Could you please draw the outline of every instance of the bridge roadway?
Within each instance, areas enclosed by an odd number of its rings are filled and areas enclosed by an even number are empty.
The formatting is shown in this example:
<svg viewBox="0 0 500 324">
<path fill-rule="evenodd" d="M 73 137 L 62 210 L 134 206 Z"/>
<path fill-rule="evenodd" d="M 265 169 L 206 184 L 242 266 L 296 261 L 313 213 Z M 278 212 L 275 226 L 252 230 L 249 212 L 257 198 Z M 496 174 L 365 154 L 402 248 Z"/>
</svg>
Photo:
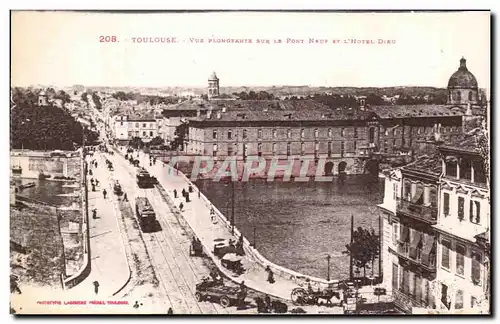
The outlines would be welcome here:
<svg viewBox="0 0 500 324">
<path fill-rule="evenodd" d="M 163 296 L 167 297 L 164 302 L 166 309 L 171 306 L 175 314 L 227 314 L 236 312 L 235 307 L 223 308 L 219 304 L 206 302 L 198 302 L 194 296 L 196 283 L 200 282 L 203 276 L 208 276 L 210 271 L 201 258 L 194 258 L 189 256 L 189 249 L 191 238 L 180 225 L 177 219 L 157 188 L 145 189 L 139 189 L 135 182 L 136 168 L 132 166 L 119 153 L 108 157 L 113 163 L 114 168 L 113 177 L 119 181 L 127 195 L 132 208 L 135 213 L 135 198 L 139 196 L 147 197 L 155 210 L 161 230 L 154 232 L 142 234 L 154 268 L 159 280 Z"/>
</svg>

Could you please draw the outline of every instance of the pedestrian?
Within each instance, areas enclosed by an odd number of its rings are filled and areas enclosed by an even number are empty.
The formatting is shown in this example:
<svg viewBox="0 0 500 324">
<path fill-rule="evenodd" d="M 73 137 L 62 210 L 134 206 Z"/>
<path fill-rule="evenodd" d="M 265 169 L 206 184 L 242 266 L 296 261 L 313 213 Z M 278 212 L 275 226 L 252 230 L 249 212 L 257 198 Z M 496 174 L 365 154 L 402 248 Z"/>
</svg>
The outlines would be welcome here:
<svg viewBox="0 0 500 324">
<path fill-rule="evenodd" d="M 91 178 L 90 181 L 91 184 L 94 185 L 94 178 Z"/>
<path fill-rule="evenodd" d="M 268 265 L 265 270 L 265 271 L 269 273 L 268 274 L 267 281 L 272 284 L 275 282 L 274 278 L 274 274 L 272 270 L 270 269 L 269 265 Z"/>
<path fill-rule="evenodd" d="M 266 309 L 269 311 L 270 311 L 272 307 L 271 300 L 270 296 L 266 294 L 264 301 Z"/>
<path fill-rule="evenodd" d="M 124 193 L 123 198 L 124 203 L 126 201 L 128 201 L 128 198 L 126 193 Z"/>
<path fill-rule="evenodd" d="M 201 199 L 201 192 L 199 189 L 198 194 L 198 198 Z"/>
<path fill-rule="evenodd" d="M 175 189 L 173 190 L 174 196 L 174 198 L 177 198 L 177 190 Z"/>
<path fill-rule="evenodd" d="M 167 314 L 169 315 L 173 315 L 173 311 L 171 307 L 169 307 Z"/>
<path fill-rule="evenodd" d="M 139 305 L 138 301 L 135 301 L 135 304 L 132 306 L 137 309 L 138 307 L 139 309 Z"/>
<path fill-rule="evenodd" d="M 99 187 L 99 180 L 96 179 L 95 182 L 97 187 L 98 185 Z"/>
<path fill-rule="evenodd" d="M 89 175 L 93 176 L 91 175 L 93 175 L 92 170 L 93 169 L 89 169 Z"/>
<path fill-rule="evenodd" d="M 237 309 L 242 309 L 244 306 L 244 301 L 247 294 L 247 288 L 244 281 L 243 280 L 240 284 L 238 294 L 237 292 L 238 305 Z"/>
<path fill-rule="evenodd" d="M 193 191 L 193 189 L 191 185 L 189 185 L 188 190 L 189 193 L 192 193 Z"/>
<path fill-rule="evenodd" d="M 106 199 L 107 192 L 106 189 L 103 189 L 103 198 Z"/>
<path fill-rule="evenodd" d="M 190 202 L 190 199 L 189 192 L 186 192 L 186 197 L 185 195 L 186 202 Z"/>
<path fill-rule="evenodd" d="M 92 211 L 92 217 L 93 219 L 97 219 L 97 210 L 95 207 Z"/>
<path fill-rule="evenodd" d="M 97 191 L 95 189 L 95 185 L 96 184 L 92 183 L 92 192 L 93 192 Z"/>
<path fill-rule="evenodd" d="M 179 206 L 180 211 L 182 212 L 183 211 L 183 207 L 184 207 L 183 203 L 181 202 Z"/>
<path fill-rule="evenodd" d="M 186 197 L 186 191 L 183 187 L 182 192 L 182 196 L 185 197 Z"/>
<path fill-rule="evenodd" d="M 99 283 L 98 281 L 94 281 L 93 283 L 94 287 L 94 291 L 97 296 L 99 288 Z"/>
</svg>

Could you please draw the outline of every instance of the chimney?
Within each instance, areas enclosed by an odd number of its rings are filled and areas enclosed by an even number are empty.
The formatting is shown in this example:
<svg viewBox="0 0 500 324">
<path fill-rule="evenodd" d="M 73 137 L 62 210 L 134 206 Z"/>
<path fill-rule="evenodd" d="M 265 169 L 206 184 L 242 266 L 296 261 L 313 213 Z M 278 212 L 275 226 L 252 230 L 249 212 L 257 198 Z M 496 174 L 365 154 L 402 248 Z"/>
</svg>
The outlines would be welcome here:
<svg viewBox="0 0 500 324">
<path fill-rule="evenodd" d="M 220 111 L 217 111 L 217 119 L 221 119 L 222 116 Z"/>
<path fill-rule="evenodd" d="M 197 117 L 200 117 L 201 114 L 200 109 L 197 109 Z"/>
<path fill-rule="evenodd" d="M 226 106 L 222 106 L 222 112 L 225 113 L 226 111 Z"/>
</svg>

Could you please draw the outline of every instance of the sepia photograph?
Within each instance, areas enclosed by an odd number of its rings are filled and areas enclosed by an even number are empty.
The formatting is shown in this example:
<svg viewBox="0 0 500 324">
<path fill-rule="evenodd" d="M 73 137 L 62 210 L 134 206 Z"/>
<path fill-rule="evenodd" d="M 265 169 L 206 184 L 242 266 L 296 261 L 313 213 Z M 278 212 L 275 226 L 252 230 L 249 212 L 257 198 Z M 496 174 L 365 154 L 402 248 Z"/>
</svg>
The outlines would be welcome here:
<svg viewBox="0 0 500 324">
<path fill-rule="evenodd" d="M 491 234 L 490 177 L 491 11 L 117 11 L 11 10 L 10 69 L 10 313 L 16 315 L 42 314 L 177 315 L 351 315 L 491 315 Z"/>
</svg>

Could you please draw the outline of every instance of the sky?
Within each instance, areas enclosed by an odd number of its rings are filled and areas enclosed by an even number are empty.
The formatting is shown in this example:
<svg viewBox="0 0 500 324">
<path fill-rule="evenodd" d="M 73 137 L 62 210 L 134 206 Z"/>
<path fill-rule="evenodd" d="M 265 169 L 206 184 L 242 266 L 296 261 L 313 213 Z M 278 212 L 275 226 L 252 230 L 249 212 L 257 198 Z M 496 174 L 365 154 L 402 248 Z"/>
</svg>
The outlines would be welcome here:
<svg viewBox="0 0 500 324">
<path fill-rule="evenodd" d="M 461 56 L 466 57 L 468 68 L 476 77 L 481 88 L 490 88 L 490 12 L 406 13 L 252 13 L 248 12 L 204 13 L 164 13 L 144 14 L 61 12 L 24 12 L 12 12 L 11 61 L 11 86 L 48 85 L 62 87 L 77 84 L 88 86 L 110 86 L 163 87 L 182 86 L 205 87 L 210 74 L 215 71 L 220 80 L 220 86 L 255 86 L 288 85 L 377 87 L 390 86 L 425 86 L 446 87 L 449 77 L 457 70 Z M 176 37 L 176 43 L 134 43 L 133 37 Z M 251 39 L 253 43 L 207 43 L 209 38 L 222 39 Z M 373 40 L 376 44 L 346 44 L 351 40 Z M 101 36 L 116 36 L 117 42 L 99 42 Z M 309 43 L 310 38 L 328 40 L 326 44 Z M 287 43 L 287 39 L 303 39 L 305 44 Z M 394 44 L 378 44 L 378 39 L 393 40 Z M 257 44 L 256 39 L 269 39 L 271 44 Z M 192 43 L 191 38 L 204 39 L 204 43 Z M 278 39 L 282 40 L 281 45 L 273 42 Z"/>
</svg>

